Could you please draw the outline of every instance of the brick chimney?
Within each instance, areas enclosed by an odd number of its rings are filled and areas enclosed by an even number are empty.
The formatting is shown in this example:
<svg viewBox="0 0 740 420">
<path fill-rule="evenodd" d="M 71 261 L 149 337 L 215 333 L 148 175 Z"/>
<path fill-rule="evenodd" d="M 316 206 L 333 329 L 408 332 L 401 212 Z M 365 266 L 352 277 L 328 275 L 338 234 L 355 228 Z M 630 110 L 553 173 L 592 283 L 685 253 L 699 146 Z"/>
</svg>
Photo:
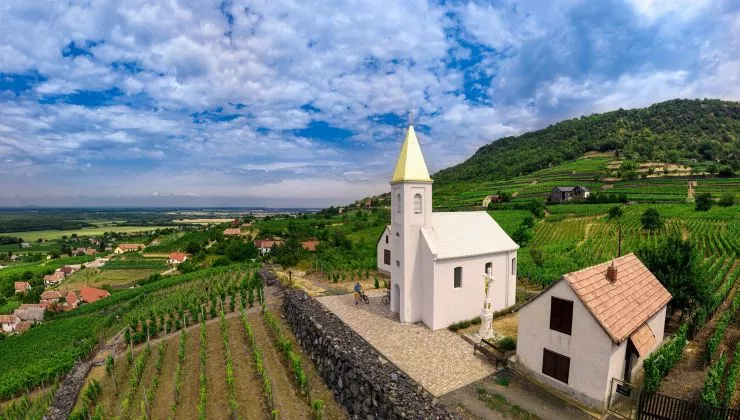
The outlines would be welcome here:
<svg viewBox="0 0 740 420">
<path fill-rule="evenodd" d="M 611 283 L 615 283 L 617 280 L 617 268 L 614 264 L 614 262 L 612 262 L 612 263 L 607 269 L 606 277 Z"/>
</svg>

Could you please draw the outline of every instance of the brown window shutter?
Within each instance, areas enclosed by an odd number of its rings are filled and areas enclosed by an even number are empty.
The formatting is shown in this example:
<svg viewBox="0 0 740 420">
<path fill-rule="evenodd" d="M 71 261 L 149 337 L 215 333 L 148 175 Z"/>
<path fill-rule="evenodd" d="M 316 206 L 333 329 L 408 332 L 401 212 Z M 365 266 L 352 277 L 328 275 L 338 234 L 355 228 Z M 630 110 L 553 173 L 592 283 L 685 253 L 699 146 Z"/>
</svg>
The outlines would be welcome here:
<svg viewBox="0 0 740 420">
<path fill-rule="evenodd" d="M 570 359 L 561 355 L 557 355 L 556 360 L 557 358 L 556 367 L 555 378 L 567 384 L 569 377 L 569 369 Z"/>
<path fill-rule="evenodd" d="M 572 332 L 573 305 L 573 301 L 561 301 L 561 322 L 562 332 L 570 335 Z"/>
<path fill-rule="evenodd" d="M 547 349 L 543 349 L 543 360 L 542 373 L 567 384 L 569 379 L 569 372 L 570 358 L 551 351 Z"/>
</svg>

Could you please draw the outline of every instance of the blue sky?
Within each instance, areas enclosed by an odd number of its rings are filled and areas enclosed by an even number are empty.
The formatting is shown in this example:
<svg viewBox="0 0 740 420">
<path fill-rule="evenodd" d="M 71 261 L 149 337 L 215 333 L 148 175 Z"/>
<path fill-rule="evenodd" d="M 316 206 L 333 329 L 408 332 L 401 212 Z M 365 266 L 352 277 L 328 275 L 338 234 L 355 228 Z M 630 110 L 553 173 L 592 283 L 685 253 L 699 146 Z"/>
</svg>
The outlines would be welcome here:
<svg viewBox="0 0 740 420">
<path fill-rule="evenodd" d="M 638 107 L 675 97 L 740 99 L 740 2 L 695 0 L 430 2 L 412 0 L 322 1 L 308 7 L 305 2 L 288 0 L 220 1 L 26 1 L 0 1 L 0 170 L 0 205 L 157 205 L 178 204 L 318 206 L 344 203 L 386 190 L 411 109 L 430 171 L 436 171 L 466 159 L 480 146 L 498 138 L 540 128 L 564 118 L 622 108 Z"/>
</svg>

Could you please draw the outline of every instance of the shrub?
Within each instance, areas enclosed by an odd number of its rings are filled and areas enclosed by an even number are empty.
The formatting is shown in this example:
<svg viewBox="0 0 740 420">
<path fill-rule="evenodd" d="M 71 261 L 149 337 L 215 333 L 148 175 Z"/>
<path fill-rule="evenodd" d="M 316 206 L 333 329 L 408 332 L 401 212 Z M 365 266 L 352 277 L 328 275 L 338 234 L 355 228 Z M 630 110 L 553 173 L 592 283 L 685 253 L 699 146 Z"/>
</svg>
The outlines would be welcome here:
<svg viewBox="0 0 740 420">
<path fill-rule="evenodd" d="M 507 351 L 514 350 L 516 349 L 516 341 L 511 337 L 507 336 L 498 341 L 499 348 L 500 346 L 503 350 Z"/>
<path fill-rule="evenodd" d="M 662 380 L 671 368 L 677 363 L 681 356 L 687 341 L 686 339 L 688 327 L 686 324 L 682 324 L 674 338 L 648 356 L 643 362 L 643 367 L 645 376 L 644 383 L 645 390 L 649 392 L 656 392 Z"/>
<path fill-rule="evenodd" d="M 718 204 L 721 206 L 725 207 L 729 207 L 735 204 L 735 194 L 731 192 L 727 192 L 722 194 L 719 200 Z"/>
<path fill-rule="evenodd" d="M 710 210 L 713 204 L 712 197 L 710 193 L 702 193 L 697 196 L 695 200 L 696 206 L 696 211 L 706 211 Z"/>
<path fill-rule="evenodd" d="M 479 316 L 474 318 L 470 321 L 472 325 L 479 325 L 481 323 L 481 319 Z"/>
<path fill-rule="evenodd" d="M 718 407 L 720 404 L 720 400 L 719 395 L 722 379 L 726 364 L 726 355 L 723 353 L 716 362 L 711 365 L 709 371 L 705 380 L 704 387 L 701 394 L 701 402 L 706 405 L 713 407 Z"/>
<path fill-rule="evenodd" d="M 660 229 L 663 225 L 660 215 L 656 209 L 652 208 L 647 208 L 643 213 L 641 217 L 641 224 L 644 229 L 649 230 L 653 230 Z"/>
</svg>

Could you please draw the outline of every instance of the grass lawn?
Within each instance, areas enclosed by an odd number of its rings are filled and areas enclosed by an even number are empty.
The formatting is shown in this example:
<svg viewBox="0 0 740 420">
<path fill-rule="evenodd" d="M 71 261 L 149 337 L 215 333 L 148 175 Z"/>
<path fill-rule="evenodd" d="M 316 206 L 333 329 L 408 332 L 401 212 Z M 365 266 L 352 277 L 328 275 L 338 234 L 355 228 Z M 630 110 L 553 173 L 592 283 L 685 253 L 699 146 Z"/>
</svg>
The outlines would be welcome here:
<svg viewBox="0 0 740 420">
<path fill-rule="evenodd" d="M 151 274 L 160 273 L 164 270 L 158 269 L 118 269 L 106 270 L 86 269 L 74 274 L 60 284 L 59 289 L 64 291 L 71 290 L 78 290 L 82 287 L 88 285 L 99 288 L 106 283 L 112 287 L 126 286 L 136 282 L 136 281 L 148 278 Z"/>
<path fill-rule="evenodd" d="M 0 234 L 2 236 L 20 237 L 29 242 L 34 242 L 41 238 L 48 240 L 59 239 L 63 236 L 69 237 L 73 234 L 80 236 L 100 236 L 107 232 L 118 232 L 125 233 L 149 231 L 159 229 L 171 228 L 174 226 L 106 226 L 104 227 L 85 228 L 76 230 L 46 230 L 6 233 Z"/>
</svg>

